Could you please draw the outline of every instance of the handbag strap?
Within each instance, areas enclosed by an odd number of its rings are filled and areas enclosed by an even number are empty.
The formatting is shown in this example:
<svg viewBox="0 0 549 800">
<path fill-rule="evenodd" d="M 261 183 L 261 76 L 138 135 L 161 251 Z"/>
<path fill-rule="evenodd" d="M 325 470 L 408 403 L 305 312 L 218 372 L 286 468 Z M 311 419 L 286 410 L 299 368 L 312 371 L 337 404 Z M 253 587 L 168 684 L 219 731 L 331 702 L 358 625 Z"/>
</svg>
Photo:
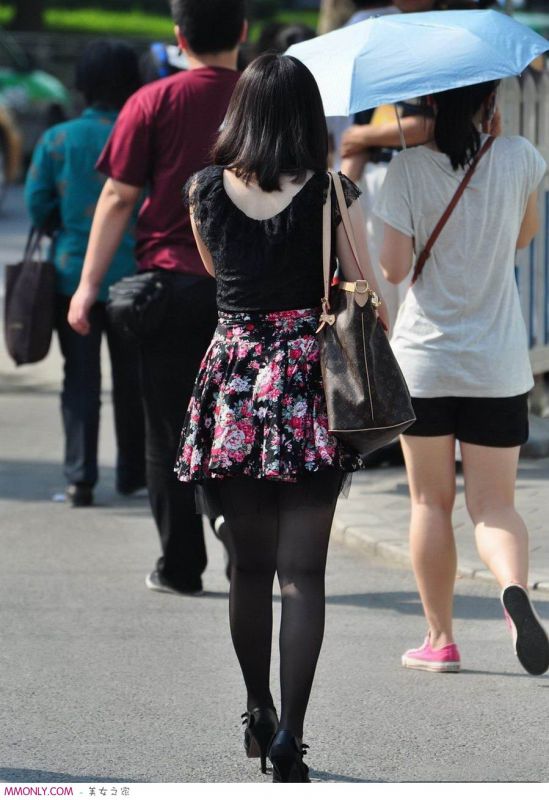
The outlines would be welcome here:
<svg viewBox="0 0 549 800">
<path fill-rule="evenodd" d="M 426 262 L 430 256 L 433 247 L 472 178 L 478 164 L 481 159 L 494 143 L 496 137 L 490 136 L 485 142 L 475 157 L 472 163 L 457 189 L 444 213 L 441 217 L 416 262 L 412 278 L 411 285 L 415 284 L 422 272 Z"/>
<path fill-rule="evenodd" d="M 321 302 L 322 310 L 320 316 L 320 324 L 317 333 L 323 328 L 325 324 L 334 324 L 335 320 L 335 316 L 330 313 L 330 305 L 329 301 L 331 278 L 331 244 L 332 232 L 331 228 L 332 218 L 332 174 L 330 170 L 328 173 L 328 186 L 326 199 L 323 206 L 323 273 L 324 295 Z"/>
<path fill-rule="evenodd" d="M 348 209 L 344 194 L 340 176 L 336 171 L 328 170 L 328 190 L 326 200 L 323 207 L 323 261 L 324 295 L 322 299 L 322 311 L 320 317 L 320 325 L 317 332 L 321 330 L 325 324 L 333 325 L 336 317 L 330 313 L 331 259 L 332 224 L 332 186 L 334 187 L 343 226 L 362 281 L 366 283 L 365 290 L 371 295 L 375 306 L 380 304 L 375 292 L 371 291 L 364 276 L 359 256 L 351 218 Z M 351 284 L 345 284 L 348 291 Z M 354 290 L 356 284 L 352 284 Z"/>
<path fill-rule="evenodd" d="M 351 218 L 349 213 L 342 186 L 341 179 L 338 173 L 334 171 L 332 174 L 332 178 L 335 190 L 340 214 L 346 235 L 360 275 L 362 280 L 365 280 L 359 257 Z"/>
<path fill-rule="evenodd" d="M 44 233 L 40 228 L 32 226 L 29 232 L 24 251 L 23 259 L 24 263 L 32 261 L 35 252 L 40 250 L 40 246 Z"/>
<path fill-rule="evenodd" d="M 327 302 L 329 309 L 329 297 L 331 281 L 331 249 L 332 227 L 332 184 L 334 188 L 342 221 L 352 252 L 362 279 L 364 279 L 351 220 L 345 199 L 340 176 L 336 171 L 328 170 L 328 177 L 329 181 L 327 197 L 323 207 L 323 259 L 324 293 L 323 303 Z"/>
<path fill-rule="evenodd" d="M 324 296 L 321 303 L 329 303 L 329 298 L 331 279 L 331 223 L 332 211 L 331 207 L 332 203 L 332 174 L 328 171 L 328 183 L 327 196 L 323 206 L 323 266 Z"/>
</svg>

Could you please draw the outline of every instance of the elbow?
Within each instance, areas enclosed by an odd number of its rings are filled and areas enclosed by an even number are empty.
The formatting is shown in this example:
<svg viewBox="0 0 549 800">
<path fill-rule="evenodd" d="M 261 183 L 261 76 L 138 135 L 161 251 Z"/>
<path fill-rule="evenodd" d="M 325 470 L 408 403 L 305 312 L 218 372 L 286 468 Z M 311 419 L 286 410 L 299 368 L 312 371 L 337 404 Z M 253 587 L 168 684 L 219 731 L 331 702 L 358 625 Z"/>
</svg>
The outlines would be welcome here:
<svg viewBox="0 0 549 800">
<path fill-rule="evenodd" d="M 109 179 L 106 183 L 103 192 L 102 197 L 112 211 L 127 212 L 133 210 L 139 194 L 139 189 L 135 189 L 118 184 Z"/>
<path fill-rule="evenodd" d="M 120 195 L 115 192 L 109 192 L 106 197 L 106 201 L 110 209 L 115 212 L 123 212 L 121 213 L 131 212 L 136 202 Z"/>
</svg>

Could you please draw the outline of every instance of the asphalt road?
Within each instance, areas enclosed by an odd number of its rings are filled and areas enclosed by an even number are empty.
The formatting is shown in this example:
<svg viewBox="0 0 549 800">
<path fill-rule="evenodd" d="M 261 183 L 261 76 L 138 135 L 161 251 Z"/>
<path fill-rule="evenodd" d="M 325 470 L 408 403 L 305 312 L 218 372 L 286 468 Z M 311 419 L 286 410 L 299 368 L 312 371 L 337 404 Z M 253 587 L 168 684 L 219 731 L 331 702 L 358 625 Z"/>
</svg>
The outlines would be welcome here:
<svg viewBox="0 0 549 800">
<path fill-rule="evenodd" d="M 228 634 L 227 589 L 218 543 L 209 539 L 210 565 L 205 577 L 206 597 L 182 598 L 148 592 L 143 581 L 158 554 L 157 538 L 145 499 L 121 500 L 113 491 L 113 453 L 110 403 L 105 397 L 101 446 L 102 476 L 96 508 L 74 510 L 50 500 L 63 486 L 61 470 L 61 432 L 56 391 L 42 387 L 36 392 L 22 384 L 0 394 L 0 781 L 82 782 L 249 782 L 271 780 L 260 775 L 258 763 L 244 758 L 240 720 L 245 704 L 243 686 Z M 471 781 L 549 781 L 549 677 L 527 677 L 516 661 L 494 588 L 481 582 L 459 580 L 456 601 L 456 631 L 464 669 L 460 675 L 438 675 L 401 669 L 400 652 L 421 642 L 425 629 L 411 573 L 370 559 L 360 552 L 332 546 L 327 579 L 327 630 L 306 726 L 313 780 L 334 782 Z M 549 619 L 549 601 L 539 601 L 540 614 Z M 276 687 L 277 664 L 274 660 L 272 685 Z M 0 261 L 4 261 L 4 239 L 0 239 Z"/>
</svg>

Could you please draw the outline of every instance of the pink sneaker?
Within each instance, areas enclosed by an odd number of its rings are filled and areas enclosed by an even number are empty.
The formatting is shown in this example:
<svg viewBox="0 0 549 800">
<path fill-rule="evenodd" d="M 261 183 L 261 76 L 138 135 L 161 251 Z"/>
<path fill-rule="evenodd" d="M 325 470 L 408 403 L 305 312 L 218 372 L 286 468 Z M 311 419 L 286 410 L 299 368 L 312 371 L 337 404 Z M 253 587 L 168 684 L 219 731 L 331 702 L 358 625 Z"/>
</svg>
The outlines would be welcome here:
<svg viewBox="0 0 549 800">
<path fill-rule="evenodd" d="M 428 634 L 421 648 L 408 650 L 402 655 L 402 665 L 407 668 L 424 670 L 438 672 L 460 672 L 460 656 L 458 648 L 456 644 L 452 643 L 442 648 L 436 650 L 431 647 Z"/>
</svg>

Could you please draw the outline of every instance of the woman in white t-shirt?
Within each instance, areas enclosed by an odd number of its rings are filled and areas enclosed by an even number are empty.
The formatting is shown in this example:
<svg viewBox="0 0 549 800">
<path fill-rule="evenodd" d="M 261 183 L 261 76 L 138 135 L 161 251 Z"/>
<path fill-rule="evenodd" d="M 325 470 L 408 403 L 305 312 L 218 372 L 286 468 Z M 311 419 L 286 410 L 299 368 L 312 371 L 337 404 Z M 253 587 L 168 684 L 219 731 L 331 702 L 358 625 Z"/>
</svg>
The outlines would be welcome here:
<svg viewBox="0 0 549 800">
<path fill-rule="evenodd" d="M 528 437 L 527 394 L 533 385 L 526 335 L 514 273 L 516 248 L 526 247 L 538 231 L 537 188 L 546 173 L 546 164 L 535 148 L 524 138 L 497 136 L 490 149 L 483 155 L 470 182 L 434 246 L 419 280 L 411 287 L 400 310 L 391 342 L 412 394 L 417 421 L 402 438 L 412 502 L 410 537 L 413 565 L 429 629 L 424 645 L 403 655 L 403 666 L 438 671 L 459 671 L 461 658 L 452 633 L 453 590 L 456 573 L 456 550 L 451 518 L 455 495 L 455 440 L 460 440 L 467 507 L 474 524 L 479 555 L 501 585 L 504 613 L 514 636 L 517 656 L 528 673 L 541 674 L 549 668 L 549 641 L 531 605 L 526 591 L 528 568 L 528 532 L 513 503 L 519 450 Z M 480 130 L 497 134 L 496 84 L 491 82 L 440 93 L 431 99 L 436 116 L 433 141 L 397 155 L 391 164 L 375 210 L 386 226 L 380 264 L 386 277 L 395 284 L 404 280 L 412 267 L 414 253 L 420 253 L 486 137 Z"/>
</svg>

